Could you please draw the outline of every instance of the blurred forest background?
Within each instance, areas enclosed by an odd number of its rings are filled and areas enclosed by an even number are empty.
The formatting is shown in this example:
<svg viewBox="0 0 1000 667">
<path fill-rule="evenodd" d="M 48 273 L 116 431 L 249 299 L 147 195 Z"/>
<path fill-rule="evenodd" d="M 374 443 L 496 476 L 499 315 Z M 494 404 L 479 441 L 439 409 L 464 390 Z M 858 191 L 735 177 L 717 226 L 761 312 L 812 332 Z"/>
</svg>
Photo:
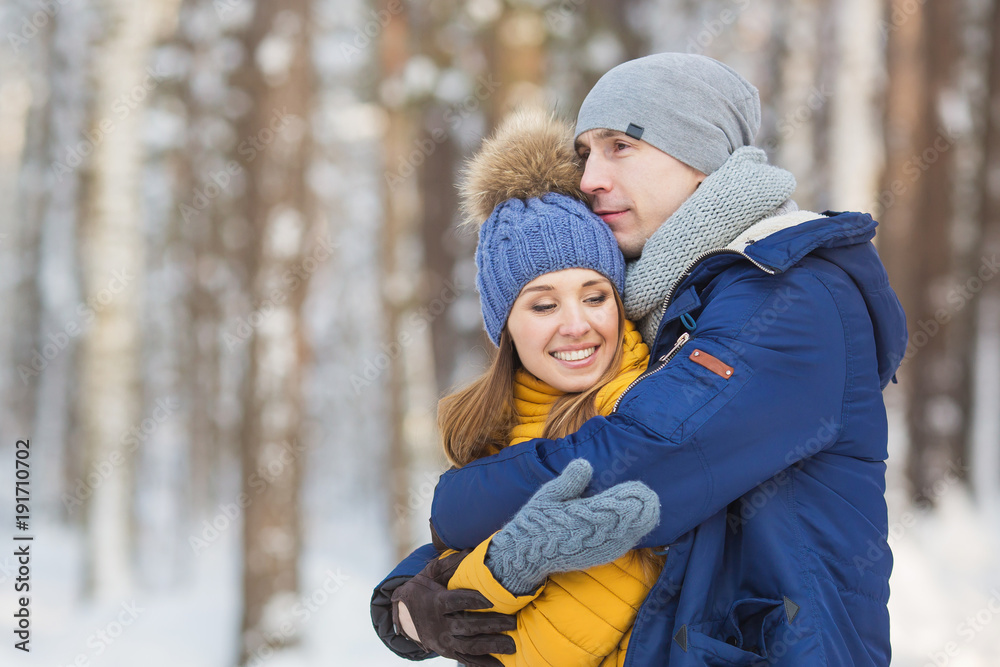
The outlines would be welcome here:
<svg viewBox="0 0 1000 667">
<path fill-rule="evenodd" d="M 367 618 L 370 590 L 402 554 L 426 540 L 432 486 L 445 464 L 435 432 L 435 400 L 482 369 L 487 352 L 474 285 L 474 235 L 457 229 L 455 176 L 502 114 L 521 101 L 539 101 L 571 119 L 597 77 L 621 61 L 664 50 L 697 52 L 726 61 L 759 87 L 765 114 L 757 145 L 800 179 L 795 199 L 803 209 L 866 210 L 881 220 L 877 243 L 908 314 L 911 343 L 896 385 L 891 385 L 890 536 L 896 562 L 891 603 L 895 665 L 993 665 L 1000 650 L 1000 379 L 1000 10 L 998 0 L 3 0 L 0 9 L 0 299 L 2 514 L 13 530 L 14 440 L 31 440 L 34 634 L 31 657 L 3 645 L 15 664 L 190 666 L 402 663 L 378 642 Z M 12 556 L 0 561 L 2 617 L 14 606 Z M 885 557 L 884 545 L 874 545 L 864 558 Z"/>
</svg>

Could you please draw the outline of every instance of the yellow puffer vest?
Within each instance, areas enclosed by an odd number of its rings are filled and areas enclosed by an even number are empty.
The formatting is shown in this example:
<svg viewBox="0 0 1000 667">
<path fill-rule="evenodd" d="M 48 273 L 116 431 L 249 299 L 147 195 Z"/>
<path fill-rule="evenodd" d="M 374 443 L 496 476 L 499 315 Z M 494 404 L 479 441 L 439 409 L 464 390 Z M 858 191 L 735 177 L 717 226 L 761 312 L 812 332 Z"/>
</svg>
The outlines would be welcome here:
<svg viewBox="0 0 1000 667">
<path fill-rule="evenodd" d="M 638 609 L 658 576 L 658 572 L 646 575 L 634 551 L 615 561 L 583 571 L 553 574 L 533 595 L 513 596 L 497 581 L 483 562 L 490 540 L 486 540 L 464 559 L 449 583 L 449 589 L 473 589 L 480 592 L 494 604 L 493 611 L 517 615 L 517 629 L 507 633 L 515 640 L 515 655 L 495 655 L 506 667 L 619 667 L 623 665 L 631 631 Z M 562 394 L 524 371 L 519 371 L 515 390 L 515 408 L 520 423 L 511 431 L 511 445 L 541 436 L 549 409 Z M 619 375 L 598 392 L 595 403 L 599 414 L 608 415 L 619 395 L 648 366 L 649 350 L 632 322 L 626 320 L 623 362 Z"/>
</svg>

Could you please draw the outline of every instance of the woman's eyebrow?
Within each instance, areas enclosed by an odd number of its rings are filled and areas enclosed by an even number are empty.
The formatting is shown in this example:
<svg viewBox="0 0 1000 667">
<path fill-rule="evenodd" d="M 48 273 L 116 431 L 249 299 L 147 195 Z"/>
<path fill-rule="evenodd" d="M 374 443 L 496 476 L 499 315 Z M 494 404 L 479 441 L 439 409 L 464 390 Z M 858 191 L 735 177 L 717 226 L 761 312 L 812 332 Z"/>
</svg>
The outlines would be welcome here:
<svg viewBox="0 0 1000 667">
<path fill-rule="evenodd" d="M 599 284 L 610 284 L 609 280 L 605 278 L 598 279 L 593 279 L 586 282 L 582 284 L 582 287 L 587 287 Z"/>
<path fill-rule="evenodd" d="M 550 285 L 537 285 L 539 286 L 526 287 L 522 290 L 522 294 L 530 292 L 541 291 L 552 291 L 554 288 Z"/>
</svg>

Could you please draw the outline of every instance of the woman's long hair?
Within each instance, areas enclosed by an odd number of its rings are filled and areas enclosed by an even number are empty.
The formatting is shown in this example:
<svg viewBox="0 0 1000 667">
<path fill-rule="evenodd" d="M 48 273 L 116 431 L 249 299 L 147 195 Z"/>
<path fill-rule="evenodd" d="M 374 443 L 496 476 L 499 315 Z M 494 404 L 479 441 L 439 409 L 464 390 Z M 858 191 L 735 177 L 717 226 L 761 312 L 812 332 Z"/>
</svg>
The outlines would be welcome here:
<svg viewBox="0 0 1000 667">
<path fill-rule="evenodd" d="M 442 437 L 445 454 L 453 465 L 461 467 L 475 460 L 495 453 L 506 447 L 510 439 L 510 432 L 518 423 L 514 405 L 515 374 L 522 366 L 506 325 L 501 334 L 498 348 L 486 372 L 467 386 L 441 399 L 438 406 L 438 426 Z M 624 354 L 625 318 L 623 302 L 616 289 L 612 287 L 618 315 L 618 328 L 616 349 L 607 369 L 592 387 L 582 392 L 565 394 L 557 399 L 550 410 L 541 437 L 552 439 L 564 437 L 576 431 L 589 419 L 598 414 L 595 400 L 599 391 L 619 374 Z M 651 585 L 663 562 L 663 557 L 653 554 L 651 548 L 629 552 L 640 559 L 644 576 Z"/>
</svg>

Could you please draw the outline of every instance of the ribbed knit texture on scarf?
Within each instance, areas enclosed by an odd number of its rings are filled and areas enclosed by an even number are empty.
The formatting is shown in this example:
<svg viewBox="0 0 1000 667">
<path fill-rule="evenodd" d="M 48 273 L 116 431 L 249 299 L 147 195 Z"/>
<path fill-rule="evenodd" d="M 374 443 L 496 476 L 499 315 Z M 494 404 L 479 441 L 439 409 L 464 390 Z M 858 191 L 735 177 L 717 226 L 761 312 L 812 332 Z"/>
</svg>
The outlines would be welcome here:
<svg viewBox="0 0 1000 667">
<path fill-rule="evenodd" d="M 768 164 L 764 150 L 749 146 L 738 148 L 721 167 L 706 178 L 694 193 L 647 241 L 640 257 L 627 263 L 624 301 L 627 318 L 636 321 L 645 341 L 652 343 L 659 327 L 662 306 L 671 289 L 697 256 L 707 251 L 724 247 L 755 223 L 771 215 L 790 198 L 796 187 L 795 178 L 790 172 Z"/>
<path fill-rule="evenodd" d="M 553 404 L 564 394 L 521 368 L 516 374 L 514 391 L 515 413 L 519 422 L 511 431 L 511 445 L 542 436 L 546 419 Z M 619 374 L 599 391 L 595 398 L 595 406 L 599 415 L 609 414 L 617 398 L 628 385 L 647 368 L 649 357 L 649 348 L 644 342 L 633 322 L 626 320 L 622 362 Z"/>
</svg>

